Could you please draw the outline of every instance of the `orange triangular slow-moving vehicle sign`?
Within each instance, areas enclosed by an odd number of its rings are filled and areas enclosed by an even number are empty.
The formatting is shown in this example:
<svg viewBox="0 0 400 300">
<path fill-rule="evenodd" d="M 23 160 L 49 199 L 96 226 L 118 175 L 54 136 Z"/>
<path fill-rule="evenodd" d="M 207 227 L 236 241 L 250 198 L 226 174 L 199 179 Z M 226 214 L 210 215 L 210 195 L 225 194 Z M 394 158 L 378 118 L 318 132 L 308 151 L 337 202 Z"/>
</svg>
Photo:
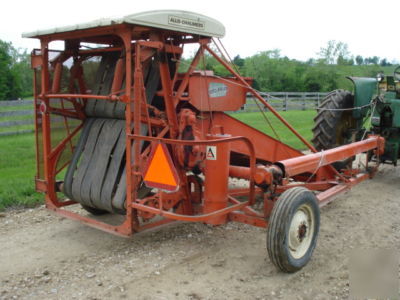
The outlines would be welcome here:
<svg viewBox="0 0 400 300">
<path fill-rule="evenodd" d="M 179 178 L 176 170 L 174 166 L 168 150 L 166 146 L 162 143 L 158 143 L 151 153 L 149 160 L 144 173 L 144 182 L 148 187 L 162 189 L 168 191 L 175 191 L 179 184 Z"/>
</svg>

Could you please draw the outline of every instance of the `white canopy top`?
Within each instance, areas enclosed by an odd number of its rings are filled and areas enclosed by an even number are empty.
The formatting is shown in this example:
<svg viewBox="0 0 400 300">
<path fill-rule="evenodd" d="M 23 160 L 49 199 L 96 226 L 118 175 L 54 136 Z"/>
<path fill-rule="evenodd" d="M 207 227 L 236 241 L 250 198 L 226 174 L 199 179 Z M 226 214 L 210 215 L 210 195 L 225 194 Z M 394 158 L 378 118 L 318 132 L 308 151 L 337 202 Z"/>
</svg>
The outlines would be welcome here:
<svg viewBox="0 0 400 300">
<path fill-rule="evenodd" d="M 225 28 L 220 22 L 212 18 L 199 14 L 191 12 L 178 10 L 158 10 L 154 11 L 151 11 L 128 15 L 121 18 L 105 18 L 99 19 L 89 22 L 72 25 L 68 26 L 58 27 L 43 30 L 39 30 L 22 34 L 22 37 L 31 38 L 57 33 L 68 32 L 79 30 L 125 23 L 164 29 L 205 36 L 214 37 L 223 37 L 225 34 Z"/>
</svg>

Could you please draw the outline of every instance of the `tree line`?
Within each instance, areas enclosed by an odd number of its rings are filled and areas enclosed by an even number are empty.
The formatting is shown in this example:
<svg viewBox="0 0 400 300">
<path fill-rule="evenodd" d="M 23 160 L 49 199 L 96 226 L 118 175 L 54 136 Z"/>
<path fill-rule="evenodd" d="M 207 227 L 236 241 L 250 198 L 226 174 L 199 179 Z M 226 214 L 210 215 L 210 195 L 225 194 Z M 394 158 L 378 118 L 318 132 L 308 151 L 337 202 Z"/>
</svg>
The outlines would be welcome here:
<svg viewBox="0 0 400 300">
<path fill-rule="evenodd" d="M 332 41 L 328 42 L 326 46 L 320 48 L 316 58 L 311 58 L 306 61 L 301 61 L 289 58 L 281 55 L 281 51 L 277 49 L 259 52 L 249 57 L 243 58 L 238 55 L 233 58 L 232 62 L 244 77 L 254 77 L 254 87 L 262 91 L 288 92 L 292 91 L 305 92 L 327 92 L 337 89 L 352 89 L 352 85 L 346 76 L 367 77 L 375 77 L 379 72 L 383 72 L 388 75 L 393 73 L 395 68 L 396 62 L 389 62 L 387 58 L 379 58 L 378 56 L 368 57 L 363 57 L 359 55 L 353 56 L 348 49 L 348 45 L 342 42 Z M 216 75 L 225 76 L 230 75 L 214 58 L 208 55 L 203 61 L 202 69 L 213 70 Z M 185 69 L 190 59 L 188 59 L 180 69 Z"/>
<path fill-rule="evenodd" d="M 272 91 L 327 92 L 338 88 L 351 89 L 351 83 L 344 77 L 349 76 L 375 77 L 377 73 L 382 71 L 386 74 L 392 74 L 396 64 L 378 56 L 369 57 L 355 56 L 350 53 L 347 43 L 333 41 L 329 41 L 325 47 L 321 47 L 316 58 L 311 58 L 306 61 L 301 61 L 282 56 L 279 49 L 263 51 L 248 57 L 243 58 L 238 55 L 233 58 L 232 62 L 243 76 L 254 78 L 254 87 L 262 91 Z M 0 100 L 17 99 L 32 96 L 32 82 L 33 72 L 30 67 L 30 57 L 26 49 L 16 49 L 11 43 L 0 40 Z M 214 71 L 215 75 L 224 76 L 231 75 L 213 57 L 206 55 L 200 62 L 200 68 Z M 94 73 L 99 61 L 89 61 L 84 64 L 84 69 L 88 71 L 85 77 L 90 82 L 94 80 L 94 76 L 86 76 Z M 182 58 L 179 68 L 180 71 L 185 71 L 190 63 L 191 58 Z M 63 70 L 64 78 L 68 78 L 69 69 Z"/>
<path fill-rule="evenodd" d="M 0 100 L 9 100 L 32 96 L 33 92 L 33 72 L 30 67 L 30 57 L 26 49 L 16 49 L 11 43 L 0 40 Z"/>
</svg>

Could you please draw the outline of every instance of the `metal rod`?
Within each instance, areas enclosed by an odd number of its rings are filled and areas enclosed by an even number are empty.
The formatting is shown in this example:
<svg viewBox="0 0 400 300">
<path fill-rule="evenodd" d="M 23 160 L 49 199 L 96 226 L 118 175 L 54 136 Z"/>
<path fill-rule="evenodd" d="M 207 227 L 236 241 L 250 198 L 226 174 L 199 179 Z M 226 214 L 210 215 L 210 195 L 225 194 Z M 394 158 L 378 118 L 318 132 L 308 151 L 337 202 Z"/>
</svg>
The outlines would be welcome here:
<svg viewBox="0 0 400 300">
<path fill-rule="evenodd" d="M 108 95 L 100 95 L 82 94 L 43 94 L 39 95 L 39 98 L 71 98 L 75 99 L 76 98 L 91 99 L 108 100 L 117 101 L 121 101 L 121 97 L 114 95 L 106 96 Z"/>
<path fill-rule="evenodd" d="M 211 218 L 229 214 L 230 212 L 243 209 L 245 206 L 249 205 L 248 201 L 236 204 L 226 208 L 214 211 L 210 213 L 193 216 L 173 213 L 171 212 L 162 210 L 145 205 L 137 203 L 132 203 L 132 207 L 137 209 L 155 214 L 163 216 L 167 218 L 176 220 L 194 222 L 200 222 L 209 220 Z"/>
</svg>

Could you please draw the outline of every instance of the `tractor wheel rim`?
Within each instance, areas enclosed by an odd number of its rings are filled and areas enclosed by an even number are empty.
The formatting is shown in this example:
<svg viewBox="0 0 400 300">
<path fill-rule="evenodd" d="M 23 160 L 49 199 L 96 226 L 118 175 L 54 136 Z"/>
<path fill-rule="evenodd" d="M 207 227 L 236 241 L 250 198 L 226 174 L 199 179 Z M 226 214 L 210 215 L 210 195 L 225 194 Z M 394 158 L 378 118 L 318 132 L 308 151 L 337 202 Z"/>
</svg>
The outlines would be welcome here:
<svg viewBox="0 0 400 300">
<path fill-rule="evenodd" d="M 307 252 L 310 247 L 314 233 L 314 225 L 315 221 L 313 212 L 310 206 L 304 204 L 298 208 L 293 217 L 290 224 L 289 231 L 289 237 L 288 242 L 289 250 L 293 258 L 298 259 L 302 258 Z"/>
</svg>

